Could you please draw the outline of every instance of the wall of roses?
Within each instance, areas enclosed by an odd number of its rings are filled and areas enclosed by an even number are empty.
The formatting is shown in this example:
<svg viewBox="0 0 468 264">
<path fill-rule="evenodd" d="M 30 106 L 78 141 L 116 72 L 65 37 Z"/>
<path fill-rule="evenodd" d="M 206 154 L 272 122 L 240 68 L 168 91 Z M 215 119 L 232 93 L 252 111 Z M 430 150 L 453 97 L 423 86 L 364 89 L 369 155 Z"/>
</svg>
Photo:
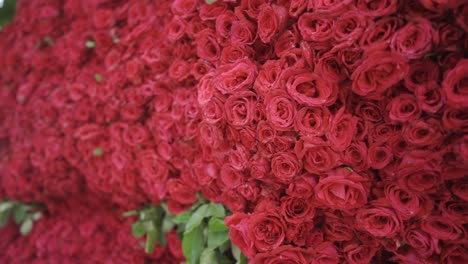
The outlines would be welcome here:
<svg viewBox="0 0 468 264">
<path fill-rule="evenodd" d="M 5 263 L 271 263 L 468 263 L 468 0 L 351 0 L 335 1 L 313 0 L 127 0 L 18 0 L 15 19 L 0 30 L 0 201 L 0 223 L 5 224 L 0 233 L 0 262 Z"/>
</svg>

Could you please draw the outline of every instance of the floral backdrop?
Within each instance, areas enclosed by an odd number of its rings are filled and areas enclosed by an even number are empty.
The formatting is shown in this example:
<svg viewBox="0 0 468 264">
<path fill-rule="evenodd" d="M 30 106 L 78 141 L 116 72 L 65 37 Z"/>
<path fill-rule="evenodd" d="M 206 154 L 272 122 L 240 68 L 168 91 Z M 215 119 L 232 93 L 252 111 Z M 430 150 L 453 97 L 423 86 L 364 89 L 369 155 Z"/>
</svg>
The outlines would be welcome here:
<svg viewBox="0 0 468 264">
<path fill-rule="evenodd" d="M 269 263 L 468 263 L 468 1 L 464 0 L 206 0 L 18 0 L 15 18 L 0 31 L 0 200 L 0 216 L 5 225 L 0 234 L 0 261 L 6 263 Z"/>
</svg>

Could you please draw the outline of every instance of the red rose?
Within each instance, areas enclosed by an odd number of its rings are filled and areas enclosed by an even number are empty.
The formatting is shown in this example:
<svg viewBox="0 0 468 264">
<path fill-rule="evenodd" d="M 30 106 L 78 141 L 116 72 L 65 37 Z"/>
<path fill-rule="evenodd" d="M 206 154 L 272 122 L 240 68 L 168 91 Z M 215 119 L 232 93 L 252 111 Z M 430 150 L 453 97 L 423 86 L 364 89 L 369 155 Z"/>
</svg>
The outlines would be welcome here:
<svg viewBox="0 0 468 264">
<path fill-rule="evenodd" d="M 356 223 L 359 228 L 363 230 L 368 232 L 374 236 L 381 237 L 387 237 L 389 238 L 395 236 L 400 230 L 402 226 L 402 222 L 401 221 L 393 210 L 394 209 L 390 209 L 384 202 L 381 206 L 379 200 L 376 200 L 375 205 L 371 205 L 366 207 L 359 210 L 356 216 Z"/>
<path fill-rule="evenodd" d="M 114 16 L 114 12 L 112 10 L 106 9 L 98 9 L 94 15 L 93 19 L 94 25 L 96 29 L 102 29 L 110 27 L 112 27 L 115 22 Z"/>
<path fill-rule="evenodd" d="M 344 246 L 343 250 L 347 261 L 351 264 L 356 264 L 371 263 L 371 261 L 378 249 L 377 247 L 360 245 L 361 244 L 355 243 L 349 243 Z"/>
<path fill-rule="evenodd" d="M 401 186 L 405 186 L 411 190 L 422 193 L 426 192 L 434 192 L 435 190 L 441 182 L 440 167 L 440 160 L 436 157 L 432 157 L 425 151 L 412 151 L 404 156 L 398 167 L 396 176 Z"/>
<path fill-rule="evenodd" d="M 413 228 L 408 230 L 407 230 L 404 236 L 404 241 L 415 250 L 419 254 L 423 257 L 428 257 L 435 253 L 440 255 L 440 246 L 437 239 L 431 236 L 427 233 L 417 228 Z"/>
<path fill-rule="evenodd" d="M 261 213 L 255 213 L 251 215 L 248 230 L 248 237 L 254 244 L 256 249 L 261 252 L 271 251 L 272 250 L 279 247 L 283 242 L 285 238 L 285 232 L 286 228 L 280 217 L 275 213 L 263 212 Z"/>
<path fill-rule="evenodd" d="M 266 115 L 267 119 L 272 127 L 280 131 L 284 131 L 289 130 L 292 126 L 297 112 L 296 107 L 296 103 L 290 98 L 288 94 L 281 90 L 276 90 L 271 92 L 266 96 L 264 104 L 266 105 Z"/>
<path fill-rule="evenodd" d="M 323 229 L 325 234 L 328 241 L 348 241 L 354 238 L 354 229 L 349 227 L 349 223 L 353 220 L 348 217 L 344 217 L 339 211 L 326 211 L 324 215 L 325 216 Z"/>
<path fill-rule="evenodd" d="M 352 43 L 360 39 L 363 33 L 367 27 L 368 20 L 357 12 L 358 11 L 348 11 L 341 15 L 339 20 L 336 21 L 334 35 L 336 42 L 343 42 Z"/>
<path fill-rule="evenodd" d="M 124 142 L 129 145 L 134 146 L 142 145 L 143 144 L 147 143 L 149 136 L 149 134 L 146 128 L 146 127 L 143 126 L 139 124 L 128 127 L 125 131 L 122 136 Z"/>
<path fill-rule="evenodd" d="M 348 148 L 344 150 L 343 154 L 343 158 L 344 162 L 348 165 L 354 170 L 360 172 L 358 171 L 363 171 L 368 169 L 369 167 L 367 156 L 368 155 L 367 148 L 366 144 L 364 142 L 360 141 L 358 142 L 351 143 L 351 144 Z"/>
<path fill-rule="evenodd" d="M 227 39 L 230 35 L 232 25 L 235 20 L 236 22 L 236 17 L 232 11 L 227 11 L 219 15 L 216 19 L 215 26 L 217 34 Z"/>
<path fill-rule="evenodd" d="M 416 87 L 421 86 L 425 86 L 438 81 L 439 77 L 439 69 L 438 65 L 429 59 L 425 59 L 421 60 L 416 60 L 410 64 L 409 71 L 404 80 L 405 85 L 410 91 L 414 91 Z"/>
<path fill-rule="evenodd" d="M 397 11 L 398 5 L 398 1 L 396 0 L 378 0 L 374 1 L 362 0 L 358 0 L 357 5 L 358 11 L 362 14 L 366 16 L 375 17 L 380 17 L 384 16 L 389 15 Z"/>
<path fill-rule="evenodd" d="M 242 127 L 250 125 L 254 118 L 255 110 L 255 106 L 256 98 L 255 93 L 248 91 L 243 91 L 229 96 L 225 103 L 225 107 L 226 121 L 230 124 L 236 127 Z"/>
<path fill-rule="evenodd" d="M 356 130 L 357 118 L 348 113 L 345 113 L 345 107 L 341 107 L 335 115 L 330 123 L 330 125 L 326 132 L 326 136 L 332 147 L 337 151 L 342 151 L 346 149 L 350 144 L 356 134 Z"/>
<path fill-rule="evenodd" d="M 225 218 L 225 223 L 229 228 L 229 236 L 232 243 L 239 247 L 243 254 L 249 258 L 253 258 L 255 254 L 255 250 L 253 241 L 249 237 L 248 232 L 250 231 L 249 226 L 250 220 L 250 216 L 242 213 L 234 213 L 234 214 Z"/>
<path fill-rule="evenodd" d="M 369 25 L 369 29 L 365 31 L 360 41 L 360 45 L 366 49 L 379 49 L 384 50 L 388 48 L 390 43 L 391 39 L 397 30 L 404 24 L 404 20 L 401 18 L 393 16 L 387 16 L 389 17 L 384 17 L 375 22 Z"/>
<path fill-rule="evenodd" d="M 271 170 L 277 180 L 282 183 L 289 183 L 292 179 L 294 177 L 300 172 L 301 166 L 300 162 L 294 153 L 290 152 L 282 152 L 284 153 L 279 153 L 274 156 L 271 161 Z"/>
<path fill-rule="evenodd" d="M 340 263 L 340 256 L 335 246 L 330 242 L 324 242 L 314 247 L 309 249 L 310 252 L 313 253 L 313 257 L 309 258 L 314 260 L 311 262 L 314 264 L 336 264 Z"/>
<path fill-rule="evenodd" d="M 459 109 L 451 108 L 447 108 L 444 112 L 442 118 L 442 122 L 444 130 L 453 131 L 457 131 L 459 130 L 464 132 L 468 131 L 468 115 L 466 115 L 467 111 L 468 108 L 457 108 Z"/>
<path fill-rule="evenodd" d="M 333 38 L 333 33 L 335 20 L 314 12 L 315 13 L 306 13 L 301 15 L 297 23 L 300 33 L 304 40 L 311 41 L 316 44 L 316 48 L 325 47 L 329 46 Z"/>
<path fill-rule="evenodd" d="M 448 23 L 444 24 L 442 24 L 438 29 L 438 34 L 436 34 L 434 42 L 438 43 L 438 48 L 448 51 L 456 51 L 461 47 L 463 46 L 463 40 L 464 32 L 460 28 L 455 25 Z"/>
<path fill-rule="evenodd" d="M 330 148 L 330 144 L 322 139 L 317 137 L 302 137 L 296 144 L 295 150 L 297 155 L 303 162 L 305 170 L 311 173 L 321 173 L 326 172 L 330 170 L 336 166 L 338 161 L 338 155 Z"/>
<path fill-rule="evenodd" d="M 402 94 L 392 99 L 387 105 L 387 109 L 389 112 L 389 116 L 392 121 L 401 122 L 410 122 L 419 119 L 421 112 L 417 104 L 416 100 L 414 96 L 410 94 Z"/>
<path fill-rule="evenodd" d="M 181 261 L 185 261 L 185 259 L 184 255 L 182 251 L 182 246 L 177 233 L 174 229 L 166 234 L 166 238 L 168 247 L 172 255 L 176 258 Z"/>
<path fill-rule="evenodd" d="M 460 225 L 454 222 L 449 218 L 441 216 L 431 216 L 421 221 L 421 229 L 428 233 L 432 237 L 443 240 L 456 240 L 464 237 L 464 228 Z"/>
<path fill-rule="evenodd" d="M 197 33 L 196 39 L 197 51 L 198 56 L 203 59 L 209 61 L 215 61 L 219 59 L 221 53 L 221 49 L 217 41 L 216 34 L 213 30 L 207 28 Z"/>
<path fill-rule="evenodd" d="M 405 57 L 409 59 L 417 59 L 422 57 L 432 49 L 433 37 L 435 33 L 430 21 L 422 18 L 419 18 L 412 21 L 408 22 L 405 26 L 395 33 L 391 41 L 391 47 L 392 51 L 400 54 Z"/>
<path fill-rule="evenodd" d="M 406 76 L 408 69 L 408 64 L 402 57 L 396 54 L 387 52 L 378 51 L 369 53 L 366 58 L 351 76 L 352 82 L 352 91 L 359 95 L 371 99 L 381 99 L 387 89 L 396 84 Z"/>
<path fill-rule="evenodd" d="M 188 16 L 192 14 L 195 10 L 197 6 L 197 0 L 176 0 L 172 2 L 171 8 L 172 12 L 177 15 L 186 16 Z"/>
<path fill-rule="evenodd" d="M 311 201 L 307 199 L 297 197 L 285 196 L 281 198 L 280 213 L 285 221 L 289 224 L 298 225 L 304 222 L 312 222 L 315 214 L 315 209 L 312 205 Z"/>
<path fill-rule="evenodd" d="M 325 107 L 302 107 L 298 112 L 295 119 L 294 127 L 301 135 L 308 136 L 322 136 L 328 128 L 331 117 L 329 110 Z"/>
<path fill-rule="evenodd" d="M 420 200 L 417 194 L 398 185 L 394 184 L 388 184 L 385 188 L 385 196 L 389 202 L 392 207 L 396 210 L 401 219 L 406 220 L 417 215 L 421 209 L 422 205 L 420 204 Z"/>
<path fill-rule="evenodd" d="M 216 1 L 215 3 L 209 4 L 202 4 L 199 10 L 199 15 L 202 20 L 214 20 L 220 15 L 224 13 L 228 7 L 226 3 L 221 1 Z"/>
<path fill-rule="evenodd" d="M 433 147 L 437 146 L 442 138 L 442 135 L 440 129 L 440 125 L 438 121 L 432 119 L 425 122 L 420 120 L 410 123 L 406 124 L 403 128 L 403 133 L 402 131 L 403 136 L 407 143 L 416 146 L 425 147 Z"/>
<path fill-rule="evenodd" d="M 223 47 L 223 49 L 221 53 L 220 62 L 225 63 L 233 63 L 237 61 L 246 57 L 247 57 L 251 58 L 255 52 L 252 48 L 247 45 L 241 44 L 237 44 L 233 43 L 227 45 Z"/>
<path fill-rule="evenodd" d="M 393 160 L 393 154 L 391 150 L 388 146 L 388 145 L 381 143 L 374 143 L 369 147 L 368 152 L 368 165 L 375 169 L 382 169 L 388 166 Z"/>
<path fill-rule="evenodd" d="M 209 146 L 214 149 L 216 149 L 221 146 L 224 141 L 223 140 L 223 131 L 217 126 L 213 124 L 203 122 L 201 123 L 200 123 L 198 127 L 199 131 L 199 136 L 200 140 Z"/>
<path fill-rule="evenodd" d="M 169 68 L 169 69 L 168 73 L 170 77 L 176 81 L 181 81 L 185 79 L 189 76 L 190 72 L 190 64 L 182 60 L 174 60 Z"/>
<path fill-rule="evenodd" d="M 448 105 L 457 108 L 468 107 L 468 59 L 461 59 L 453 69 L 447 72 L 445 76 L 442 84 L 442 88 L 444 92 Z"/>
<path fill-rule="evenodd" d="M 304 257 L 305 250 L 299 247 L 294 247 L 289 245 L 285 245 L 277 248 L 271 251 L 266 253 L 262 253 L 255 255 L 255 257 L 252 261 L 253 264 L 305 264 L 309 263 L 305 256 Z"/>
<path fill-rule="evenodd" d="M 348 73 L 345 68 L 341 64 L 341 60 L 337 57 L 335 52 L 329 52 L 320 57 L 319 56 L 316 66 L 316 73 L 322 77 L 322 79 L 330 81 L 330 82 L 339 83 L 347 79 Z"/>
<path fill-rule="evenodd" d="M 247 149 L 242 145 L 240 144 L 235 144 L 237 145 L 233 146 L 229 153 L 228 159 L 229 159 L 230 164 L 234 169 L 239 170 L 239 171 L 244 169 L 247 168 L 249 160 L 249 153 Z"/>
<path fill-rule="evenodd" d="M 331 208 L 341 210 L 345 210 L 357 208 L 364 206 L 367 202 L 367 192 L 364 184 L 367 180 L 367 179 L 354 172 L 352 172 L 344 168 L 338 168 L 333 171 L 321 177 L 317 185 L 314 190 L 316 199 L 323 204 Z"/>
<path fill-rule="evenodd" d="M 287 78 L 286 88 L 291 97 L 301 104 L 308 106 L 328 106 L 334 103 L 337 98 L 338 89 L 337 85 L 326 80 L 314 73 L 305 71 L 292 70 L 283 72 L 284 77 Z"/>
<path fill-rule="evenodd" d="M 269 60 L 264 63 L 256 79 L 254 84 L 254 88 L 256 92 L 259 96 L 264 97 L 269 93 L 275 88 L 277 87 L 276 83 L 277 83 L 281 74 L 282 70 L 281 66 L 280 61 L 276 60 Z"/>
<path fill-rule="evenodd" d="M 309 8 L 311 9 L 313 8 L 316 12 L 329 15 L 336 16 L 342 13 L 347 10 L 349 6 L 353 1 L 353 0 L 332 1 L 324 0 L 312 0 L 310 1 L 309 2 Z"/>
<path fill-rule="evenodd" d="M 218 68 L 217 73 L 213 79 L 213 83 L 216 89 L 217 89 L 223 94 L 232 94 L 239 91 L 251 89 L 257 74 L 257 68 L 253 62 L 246 58 L 233 63 L 223 65 Z"/>
<path fill-rule="evenodd" d="M 308 0 L 291 0 L 291 2 L 289 6 L 289 10 L 288 11 L 290 16 L 295 18 L 301 15 L 306 9 L 308 4 Z"/>
<path fill-rule="evenodd" d="M 182 181 L 181 179 L 172 178 L 167 181 L 167 189 L 171 200 L 178 202 L 182 204 L 186 204 L 190 205 L 195 202 L 197 201 L 196 192 L 196 191 Z"/>
<path fill-rule="evenodd" d="M 281 32 L 286 25 L 288 14 L 286 8 L 276 5 L 263 4 L 265 5 L 260 6 L 260 13 L 258 14 L 257 21 L 258 35 L 264 43 L 268 43 L 280 32 Z"/>
<path fill-rule="evenodd" d="M 434 114 L 438 112 L 443 105 L 445 101 L 442 94 L 442 90 L 437 83 L 434 82 L 429 84 L 417 86 L 415 90 L 416 99 L 419 106 L 422 110 L 428 113 Z"/>
<path fill-rule="evenodd" d="M 231 41 L 234 43 L 249 45 L 255 42 L 256 36 L 256 30 L 255 26 L 246 20 L 240 20 L 242 21 L 237 20 L 232 23 L 231 30 Z"/>
<path fill-rule="evenodd" d="M 317 180 L 316 177 L 309 175 L 305 174 L 298 177 L 294 178 L 292 182 L 291 182 L 286 190 L 286 194 L 290 196 L 302 198 L 308 198 L 313 195 L 313 191 L 316 184 L 317 184 Z"/>
</svg>

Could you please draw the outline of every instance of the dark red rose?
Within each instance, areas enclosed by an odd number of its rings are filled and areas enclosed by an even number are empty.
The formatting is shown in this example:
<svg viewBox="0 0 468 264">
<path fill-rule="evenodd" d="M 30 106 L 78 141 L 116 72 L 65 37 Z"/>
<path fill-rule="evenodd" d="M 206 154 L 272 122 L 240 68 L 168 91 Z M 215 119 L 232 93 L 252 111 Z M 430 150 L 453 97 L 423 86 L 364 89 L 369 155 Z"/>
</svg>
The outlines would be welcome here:
<svg viewBox="0 0 468 264">
<path fill-rule="evenodd" d="M 233 94 L 239 91 L 247 90 L 251 88 L 256 77 L 257 73 L 257 68 L 253 62 L 249 59 L 245 58 L 234 63 L 226 64 L 222 66 L 217 69 L 217 73 L 213 79 L 213 83 L 216 89 L 220 91 L 223 94 Z"/>
<path fill-rule="evenodd" d="M 292 70 L 287 72 L 283 72 L 284 77 L 287 78 L 286 88 L 291 97 L 301 104 L 308 106 L 328 106 L 334 103 L 337 98 L 338 89 L 337 85 L 324 79 L 315 73 L 297 70 Z"/>
<path fill-rule="evenodd" d="M 235 43 L 228 45 L 224 46 L 223 51 L 222 49 L 220 61 L 223 63 L 233 63 L 237 61 L 246 57 L 253 57 L 254 51 L 252 48 L 246 45 L 242 44 L 236 44 Z"/>
<path fill-rule="evenodd" d="M 314 255 L 309 258 L 314 260 L 315 261 L 311 263 L 318 264 L 336 264 L 340 263 L 340 256 L 335 246 L 330 242 L 324 242 L 320 244 L 319 244 L 313 248 L 309 248 L 310 252 Z"/>
<path fill-rule="evenodd" d="M 439 75 L 439 69 L 438 65 L 429 59 L 419 60 L 415 61 L 410 64 L 409 71 L 404 80 L 405 85 L 410 91 L 414 91 L 416 87 L 421 86 L 427 85 L 431 83 L 437 82 Z"/>
<path fill-rule="evenodd" d="M 238 187 L 238 186 L 244 182 L 244 177 L 242 173 L 235 169 L 231 166 L 227 164 L 226 164 L 221 167 L 220 175 L 220 179 L 224 184 L 225 187 L 230 189 Z"/>
<path fill-rule="evenodd" d="M 331 241 L 347 241 L 351 240 L 354 236 L 354 229 L 349 227 L 349 221 L 353 221 L 349 217 L 345 217 L 338 213 L 334 213 L 335 211 L 326 211 L 324 215 L 325 219 L 323 228 L 326 238 L 326 240 Z"/>
<path fill-rule="evenodd" d="M 438 121 L 433 119 L 426 122 L 420 120 L 409 123 L 404 126 L 402 133 L 404 138 L 407 142 L 409 144 L 422 147 L 426 146 L 427 147 L 433 147 L 439 144 L 442 137 L 440 129 L 440 125 Z"/>
<path fill-rule="evenodd" d="M 437 239 L 446 240 L 456 240 L 462 238 L 464 235 L 464 230 L 462 226 L 454 222 L 449 218 L 441 216 L 431 216 L 422 220 L 421 229 L 428 233 L 432 237 Z"/>
<path fill-rule="evenodd" d="M 416 101 L 416 99 L 413 95 L 409 94 L 401 94 L 391 100 L 387 105 L 387 109 L 389 112 L 389 116 L 390 120 L 397 122 L 411 122 L 419 119 L 421 112 Z"/>
<path fill-rule="evenodd" d="M 254 43 L 256 39 L 256 30 L 255 26 L 246 20 L 237 20 L 232 23 L 231 29 L 230 38 L 233 43 L 237 43 L 242 44 L 249 45 Z"/>
<path fill-rule="evenodd" d="M 241 212 L 245 210 L 246 202 L 245 198 L 239 193 L 234 189 L 223 192 L 221 197 L 220 202 L 224 205 L 231 211 L 235 213 L 237 212 Z"/>
<path fill-rule="evenodd" d="M 393 154 L 391 150 L 388 145 L 381 143 L 374 143 L 369 147 L 368 152 L 368 165 L 375 169 L 382 169 L 389 165 L 393 160 Z"/>
<path fill-rule="evenodd" d="M 442 90 L 437 83 L 434 82 L 426 85 L 420 85 L 415 88 L 415 95 L 420 109 L 428 113 L 434 114 L 438 112 L 443 105 L 445 101 L 442 94 Z"/>
<path fill-rule="evenodd" d="M 193 203 L 197 201 L 196 192 L 196 191 L 189 186 L 187 185 L 180 179 L 179 179 L 172 178 L 167 181 L 167 188 L 169 195 L 171 199 L 182 204 L 187 204 L 191 205 Z"/>
<path fill-rule="evenodd" d="M 258 35 L 261 40 L 265 43 L 269 43 L 275 36 L 283 30 L 286 25 L 287 21 L 288 15 L 286 8 L 276 5 L 265 4 L 259 7 L 260 11 L 258 15 L 257 20 Z"/>
<path fill-rule="evenodd" d="M 448 105 L 457 108 L 468 107 L 468 59 L 461 59 L 454 68 L 446 73 L 442 84 L 442 88 Z"/>
<path fill-rule="evenodd" d="M 289 130 L 292 126 L 296 116 L 297 108 L 296 104 L 290 97 L 287 93 L 281 90 L 276 90 L 271 92 L 266 96 L 264 104 L 266 105 L 266 116 L 269 123 L 273 128 L 280 131 L 284 131 Z"/>
<path fill-rule="evenodd" d="M 289 14 L 290 16 L 295 18 L 302 14 L 306 9 L 308 4 L 308 0 L 291 0 L 291 2 L 289 6 Z"/>
<path fill-rule="evenodd" d="M 441 259 L 442 263 L 455 264 L 461 264 L 465 262 L 468 258 L 468 251 L 465 246 L 457 244 L 455 244 L 449 246 L 445 248 L 444 249 L 441 255 Z"/>
<path fill-rule="evenodd" d="M 339 83 L 343 81 L 347 78 L 348 74 L 347 72 L 341 63 L 340 59 L 336 55 L 334 52 L 328 52 L 322 56 L 317 59 L 316 70 L 317 74 L 321 76 L 322 78 L 331 82 Z"/>
<path fill-rule="evenodd" d="M 168 247 L 172 255 L 176 258 L 181 261 L 185 261 L 185 259 L 184 255 L 182 251 L 182 246 L 177 233 L 174 229 L 166 234 L 166 238 Z"/>
<path fill-rule="evenodd" d="M 357 0 L 357 4 L 356 4 L 359 12 L 363 15 L 373 17 L 380 17 L 384 16 L 389 15 L 397 11 L 398 5 L 398 1 L 396 0 L 376 0 L 372 1 L 366 0 Z"/>
<path fill-rule="evenodd" d="M 350 243 L 345 245 L 343 249 L 345 258 L 351 264 L 356 264 L 371 263 L 371 260 L 374 256 L 378 249 L 377 247 L 369 246 L 364 246 L 357 243 Z"/>
<path fill-rule="evenodd" d="M 458 27 L 452 24 L 448 23 L 444 24 L 442 24 L 438 29 L 438 34 L 434 37 L 435 39 L 434 41 L 438 44 L 438 48 L 449 51 L 457 51 L 462 45 L 463 47 L 463 38 L 464 34 L 462 30 Z"/>
<path fill-rule="evenodd" d="M 407 230 L 404 236 L 404 241 L 415 250 L 419 254 L 423 257 L 428 257 L 435 253 L 440 255 L 440 246 L 437 238 L 432 237 L 427 233 L 418 228 L 412 228 Z"/>
<path fill-rule="evenodd" d="M 464 132 L 468 131 L 468 108 L 458 108 L 460 109 L 452 108 L 447 108 L 444 112 L 442 118 L 442 122 L 444 130 L 452 131 L 456 131 L 459 130 Z"/>
<path fill-rule="evenodd" d="M 402 57 L 396 54 L 382 51 L 378 51 L 369 53 L 360 66 L 355 71 L 350 78 L 353 80 L 352 87 L 353 92 L 369 99 L 381 99 L 386 90 L 397 83 L 405 77 L 408 71 L 408 64 Z"/>
<path fill-rule="evenodd" d="M 305 264 L 309 263 L 305 256 L 302 254 L 306 251 L 299 247 L 294 247 L 290 245 L 285 245 L 277 248 L 271 251 L 266 253 L 262 253 L 255 255 L 255 257 L 252 261 L 253 264 Z"/>
<path fill-rule="evenodd" d="M 102 29 L 110 27 L 112 27 L 115 22 L 114 13 L 112 10 L 106 9 L 98 9 L 94 14 L 93 19 L 94 25 L 96 29 Z"/>
<path fill-rule="evenodd" d="M 300 161 L 293 152 L 285 152 L 279 153 L 274 155 L 271 161 L 271 170 L 277 181 L 283 183 L 289 183 L 300 171 L 302 167 Z"/>
<path fill-rule="evenodd" d="M 275 213 L 265 212 L 260 213 L 255 213 L 250 216 L 250 220 L 247 232 L 249 240 L 252 241 L 256 249 L 261 252 L 267 252 L 279 247 L 283 242 L 285 238 L 285 232 L 286 228 L 279 215 Z"/>
<path fill-rule="evenodd" d="M 302 198 L 289 196 L 285 196 L 281 198 L 280 213 L 284 220 L 289 224 L 298 225 L 304 222 L 312 222 L 315 215 L 315 209 L 312 204 L 310 200 Z"/>
<path fill-rule="evenodd" d="M 333 118 L 330 123 L 330 125 L 326 132 L 326 136 L 332 147 L 337 151 L 342 151 L 346 149 L 350 144 L 356 134 L 356 130 L 357 118 L 346 112 L 344 106 L 338 110 L 338 111 Z"/>
<path fill-rule="evenodd" d="M 138 125 L 131 126 L 126 129 L 123 134 L 123 141 L 127 144 L 132 146 L 136 146 L 140 145 L 140 146 L 145 143 L 147 143 L 148 137 L 149 139 L 149 134 L 147 130 L 144 126 L 137 124 Z"/>
<path fill-rule="evenodd" d="M 468 183 L 464 182 L 459 182 L 452 187 L 452 192 L 457 196 L 463 200 L 466 201 L 468 201 Z"/>
<path fill-rule="evenodd" d="M 354 172 L 352 172 L 344 168 L 338 168 L 321 177 L 317 185 L 314 190 L 316 199 L 326 206 L 334 209 L 343 210 L 358 208 L 364 206 L 367 202 L 367 192 L 364 185 L 367 179 Z"/>
<path fill-rule="evenodd" d="M 317 184 L 317 180 L 316 177 L 306 174 L 304 174 L 299 177 L 294 178 L 286 190 L 286 194 L 290 196 L 302 198 L 308 198 L 313 195 L 313 191 L 316 184 Z"/>
<path fill-rule="evenodd" d="M 325 107 L 302 107 L 298 112 L 295 119 L 294 127 L 301 135 L 310 136 L 322 136 L 328 128 L 331 117 L 329 110 Z"/>
<path fill-rule="evenodd" d="M 300 39 L 299 33 L 295 30 L 286 30 L 281 34 L 275 42 L 274 46 L 275 52 L 277 56 L 281 57 L 289 53 L 293 50 L 298 47 L 299 37 Z"/>
<path fill-rule="evenodd" d="M 403 158 L 397 169 L 396 178 L 401 186 L 404 186 L 411 190 L 422 193 L 426 192 L 427 193 L 433 192 L 441 182 L 440 167 L 440 159 L 434 156 L 428 155 L 426 151 L 413 151 L 406 154 Z"/>
<path fill-rule="evenodd" d="M 378 199 L 374 204 L 366 207 L 358 211 L 356 218 L 356 223 L 359 228 L 363 230 L 368 232 L 374 236 L 381 237 L 385 237 L 389 238 L 394 236 L 400 231 L 402 227 L 402 223 L 395 212 L 390 208 L 385 203 L 381 205 Z"/>
<path fill-rule="evenodd" d="M 297 156 L 303 161 L 304 167 L 305 170 L 311 173 L 321 173 L 326 172 L 338 165 L 338 157 L 337 153 L 332 150 L 329 143 L 320 138 L 316 137 L 307 137 L 303 136 L 296 144 L 295 151 Z"/>
<path fill-rule="evenodd" d="M 431 22 L 425 19 L 421 18 L 417 18 L 407 23 L 405 26 L 395 33 L 391 41 L 391 47 L 392 51 L 400 54 L 404 57 L 411 59 L 417 59 L 422 57 L 432 49 L 434 30 L 432 27 Z"/>
<path fill-rule="evenodd" d="M 456 20 L 459 25 L 466 31 L 464 32 L 468 31 L 468 6 L 466 5 L 461 5 L 455 9 Z M 460 3 L 462 3 L 461 1 Z"/>
</svg>

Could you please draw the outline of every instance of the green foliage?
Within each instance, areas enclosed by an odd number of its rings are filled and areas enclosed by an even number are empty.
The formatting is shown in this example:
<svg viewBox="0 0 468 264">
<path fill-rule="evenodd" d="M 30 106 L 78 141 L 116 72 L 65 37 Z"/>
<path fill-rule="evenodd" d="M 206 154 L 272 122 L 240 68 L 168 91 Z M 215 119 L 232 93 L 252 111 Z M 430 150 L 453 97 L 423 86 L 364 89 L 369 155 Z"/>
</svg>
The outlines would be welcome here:
<svg viewBox="0 0 468 264">
<path fill-rule="evenodd" d="M 218 1 L 216 0 L 205 0 L 206 3 L 211 5 L 212 4 Z"/>
<path fill-rule="evenodd" d="M 26 204 L 16 201 L 9 200 L 5 200 L 0 203 L 0 227 L 4 227 L 8 222 L 11 215 L 15 223 L 20 226 L 20 233 L 25 236 L 27 236 L 33 228 L 34 222 L 40 219 L 42 215 L 41 211 L 37 211 L 37 207 L 33 205 Z"/>
<path fill-rule="evenodd" d="M 224 219 L 228 212 L 221 204 L 210 203 L 200 195 L 199 200 L 188 210 L 176 215 L 168 211 L 165 201 L 158 206 L 146 206 L 139 210 L 134 210 L 124 213 L 124 217 L 137 216 L 137 220 L 132 225 L 132 233 L 134 237 L 140 238 L 146 236 L 146 241 L 143 245 L 147 253 L 152 253 L 154 250 L 155 242 L 161 245 L 165 245 L 165 235 L 175 227 L 182 242 L 182 250 L 186 259 L 186 264 L 245 264 L 247 260 L 235 246 L 229 241 L 228 227 L 224 223 Z"/>
<path fill-rule="evenodd" d="M 13 19 L 15 14 L 16 8 L 16 0 L 4 0 L 3 7 L 0 7 L 0 30 Z"/>
</svg>

